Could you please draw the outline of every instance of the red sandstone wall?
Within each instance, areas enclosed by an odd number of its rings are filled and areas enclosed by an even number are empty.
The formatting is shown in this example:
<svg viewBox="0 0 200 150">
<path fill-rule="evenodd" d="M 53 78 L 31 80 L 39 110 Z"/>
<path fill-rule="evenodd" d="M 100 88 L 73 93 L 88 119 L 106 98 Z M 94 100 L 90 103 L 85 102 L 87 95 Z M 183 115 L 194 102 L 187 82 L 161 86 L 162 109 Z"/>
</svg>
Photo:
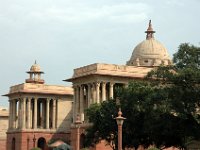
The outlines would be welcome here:
<svg viewBox="0 0 200 150">
<path fill-rule="evenodd" d="M 6 139 L 0 139 L 0 150 L 6 150 Z"/>
<path fill-rule="evenodd" d="M 14 137 L 15 139 L 15 146 L 16 144 L 15 150 L 27 150 L 33 148 L 34 146 L 37 147 L 38 141 L 38 139 L 42 137 L 45 138 L 46 142 L 47 142 L 52 138 L 61 138 L 69 140 L 70 139 L 69 134 L 63 133 L 56 133 L 58 134 L 43 132 L 17 132 L 15 133 L 8 133 L 7 136 L 7 150 L 13 150 L 12 147 L 12 141 Z M 45 150 L 48 150 L 47 146 L 46 145 Z M 35 138 L 35 143 L 34 140 L 34 136 Z"/>
</svg>

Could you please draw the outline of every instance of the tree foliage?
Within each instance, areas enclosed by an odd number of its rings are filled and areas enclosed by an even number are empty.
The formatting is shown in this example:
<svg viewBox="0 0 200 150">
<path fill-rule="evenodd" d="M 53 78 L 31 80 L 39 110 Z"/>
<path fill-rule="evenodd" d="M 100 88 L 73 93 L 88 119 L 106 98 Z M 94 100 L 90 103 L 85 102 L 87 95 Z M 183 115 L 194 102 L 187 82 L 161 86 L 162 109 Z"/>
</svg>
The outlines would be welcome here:
<svg viewBox="0 0 200 150">
<path fill-rule="evenodd" d="M 132 147 L 136 147 L 141 144 L 147 147 L 152 144 L 153 144 L 159 147 L 164 146 L 177 146 L 184 147 L 189 140 L 198 139 L 200 138 L 200 112 L 199 108 L 200 104 L 200 86 L 199 88 L 200 79 L 199 56 L 200 48 L 186 43 L 179 45 L 178 52 L 174 54 L 174 66 L 161 66 L 147 74 L 147 80 L 131 82 L 127 88 L 118 88 L 115 95 L 120 99 L 120 104 L 114 100 L 108 100 L 100 104 L 94 104 L 87 110 L 87 114 L 89 117 L 89 121 L 93 123 L 92 127 L 88 128 L 86 136 L 86 140 L 87 144 L 96 143 L 102 139 L 111 140 L 111 133 L 115 134 L 114 139 L 117 144 L 117 128 L 116 121 L 112 118 L 117 116 L 118 107 L 122 107 L 123 116 L 127 118 L 123 126 L 123 146 Z"/>
</svg>

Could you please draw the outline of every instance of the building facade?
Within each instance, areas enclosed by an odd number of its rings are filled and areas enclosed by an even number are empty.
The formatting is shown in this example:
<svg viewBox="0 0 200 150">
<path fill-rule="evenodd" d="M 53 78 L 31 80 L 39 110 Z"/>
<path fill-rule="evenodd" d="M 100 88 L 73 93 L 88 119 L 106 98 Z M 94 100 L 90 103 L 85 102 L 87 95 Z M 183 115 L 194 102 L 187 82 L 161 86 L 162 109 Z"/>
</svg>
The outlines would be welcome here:
<svg viewBox="0 0 200 150">
<path fill-rule="evenodd" d="M 47 143 L 50 139 L 59 137 L 65 139 L 66 141 L 70 141 L 70 127 L 72 120 L 72 109 L 73 89 L 70 87 L 50 85 L 46 85 L 41 77 L 42 72 L 39 65 L 35 63 L 27 73 L 30 75 L 28 79 L 26 79 L 24 83 L 17 85 L 11 87 L 9 93 L 4 96 L 9 96 L 9 122 L 7 134 L 7 150 L 28 150 L 34 147 L 38 147 L 44 150 L 48 149 Z"/>
<path fill-rule="evenodd" d="M 122 86 L 127 86 L 130 81 L 135 80 L 141 80 L 146 76 L 148 72 L 162 64 L 171 66 L 172 62 L 166 49 L 161 43 L 154 38 L 154 34 L 155 32 L 152 27 L 151 20 L 146 32 L 146 39 L 137 45 L 134 49 L 132 55 L 125 65 L 110 64 L 100 63 L 96 63 L 74 69 L 73 76 L 65 81 L 72 82 L 73 88 L 61 86 L 45 85 L 43 79 L 41 79 L 42 72 L 39 65 L 35 63 L 28 72 L 29 76 L 25 83 L 17 85 L 11 87 L 9 93 L 4 96 L 9 96 L 10 109 L 9 114 L 9 127 L 7 133 L 7 150 L 27 150 L 33 147 L 39 147 L 43 150 L 47 150 L 47 143 L 51 138 L 62 137 L 70 142 L 71 145 L 75 150 L 76 146 L 76 128 L 75 123 L 77 115 L 81 117 L 80 134 L 81 135 L 80 148 L 84 147 L 83 143 L 85 130 L 88 127 L 89 123 L 85 114 L 85 109 L 94 103 L 100 103 L 111 98 L 114 98 L 114 89 Z M 110 148 L 105 146 L 105 141 L 101 141 L 103 142 L 90 149 L 95 150 L 109 150 Z"/>
<path fill-rule="evenodd" d="M 64 81 L 72 82 L 74 91 L 73 116 L 73 120 L 75 121 L 77 115 L 80 115 L 82 123 L 81 126 L 81 133 L 84 134 L 84 131 L 87 126 L 88 122 L 84 110 L 94 103 L 100 103 L 111 98 L 114 98 L 114 92 L 116 88 L 123 86 L 127 86 L 130 81 L 137 80 L 142 80 L 147 74 L 150 71 L 161 65 L 171 65 L 172 63 L 167 50 L 161 43 L 154 38 L 154 34 L 155 32 L 152 27 L 151 21 L 149 21 L 149 25 L 147 30 L 145 31 L 146 35 L 146 39 L 137 45 L 134 49 L 132 55 L 125 65 L 105 64 L 101 63 L 97 63 L 85 66 L 75 69 L 72 78 L 67 79 Z M 95 148 L 99 149 L 98 147 L 103 147 L 99 145 Z M 72 146 L 75 147 L 75 143 L 72 143 Z"/>
<path fill-rule="evenodd" d="M 4 108 L 1 108 L 0 106 L 0 142 L 1 150 L 6 150 L 6 134 L 8 126 L 8 121 L 9 113 L 8 109 Z"/>
</svg>

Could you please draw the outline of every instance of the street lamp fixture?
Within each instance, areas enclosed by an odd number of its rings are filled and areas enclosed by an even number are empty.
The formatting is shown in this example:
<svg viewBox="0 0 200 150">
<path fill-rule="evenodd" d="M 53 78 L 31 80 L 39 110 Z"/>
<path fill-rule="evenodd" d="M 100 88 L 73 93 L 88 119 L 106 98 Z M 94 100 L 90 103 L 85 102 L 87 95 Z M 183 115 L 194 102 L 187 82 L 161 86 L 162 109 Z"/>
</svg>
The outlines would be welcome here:
<svg viewBox="0 0 200 150">
<path fill-rule="evenodd" d="M 119 116 L 115 118 L 118 126 L 118 150 L 122 150 L 122 127 L 123 123 L 126 118 L 122 117 L 121 107 L 120 109 L 119 107 L 118 115 Z"/>
<path fill-rule="evenodd" d="M 78 114 L 75 122 L 76 132 L 76 149 L 74 150 L 80 150 L 80 126 L 82 123 L 80 119 L 80 117 Z"/>
</svg>

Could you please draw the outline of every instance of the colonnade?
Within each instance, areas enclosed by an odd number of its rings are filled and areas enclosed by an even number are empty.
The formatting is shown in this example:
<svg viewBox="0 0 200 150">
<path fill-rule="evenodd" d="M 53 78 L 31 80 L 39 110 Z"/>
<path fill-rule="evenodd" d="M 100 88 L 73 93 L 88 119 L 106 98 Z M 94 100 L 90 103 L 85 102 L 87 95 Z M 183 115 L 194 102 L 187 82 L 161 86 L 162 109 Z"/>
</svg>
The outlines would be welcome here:
<svg viewBox="0 0 200 150">
<path fill-rule="evenodd" d="M 21 98 L 15 99 L 10 99 L 9 102 L 9 115 L 10 113 L 9 120 L 9 129 L 36 129 L 40 128 L 45 129 L 55 129 L 57 124 L 56 119 L 57 121 L 57 99 L 45 98 L 34 98 L 25 97 Z"/>
<path fill-rule="evenodd" d="M 81 121 L 84 121 L 84 109 L 89 107 L 91 104 L 95 103 L 99 103 L 106 100 L 110 98 L 113 98 L 113 94 L 114 88 L 115 83 L 111 82 L 92 82 L 94 83 L 80 84 L 74 84 L 73 89 L 74 87 L 74 96 L 73 111 L 74 109 L 73 118 L 74 122 L 76 119 L 77 114 L 80 114 L 81 116 Z"/>
</svg>

